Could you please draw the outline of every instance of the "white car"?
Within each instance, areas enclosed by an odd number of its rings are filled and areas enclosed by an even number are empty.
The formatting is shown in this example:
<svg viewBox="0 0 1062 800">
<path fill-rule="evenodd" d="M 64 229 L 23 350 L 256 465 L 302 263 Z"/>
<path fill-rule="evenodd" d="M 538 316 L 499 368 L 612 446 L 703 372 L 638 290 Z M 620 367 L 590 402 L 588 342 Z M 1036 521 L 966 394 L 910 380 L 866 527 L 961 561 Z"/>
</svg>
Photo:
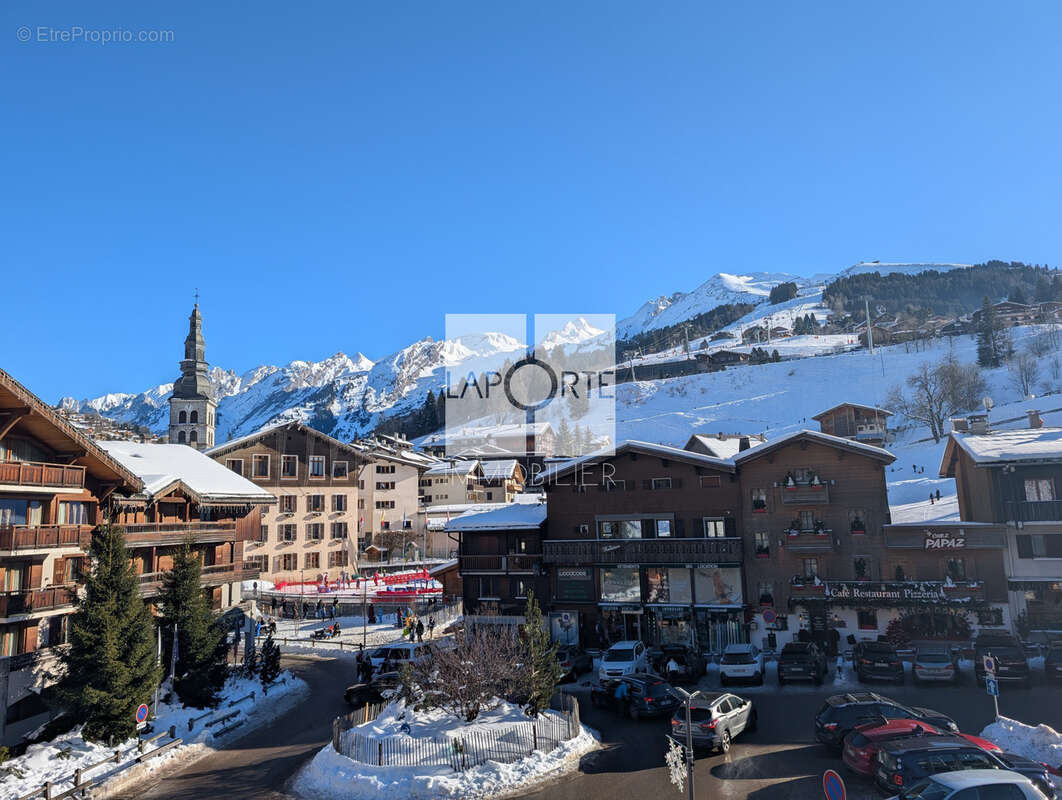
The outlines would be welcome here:
<svg viewBox="0 0 1062 800">
<path fill-rule="evenodd" d="M 764 682 L 764 660 L 763 653 L 753 644 L 732 644 L 727 646 L 720 659 L 720 682 L 723 687 L 734 681 L 748 681 L 761 686 Z"/>
<path fill-rule="evenodd" d="M 1007 798 L 1011 800 L 1043 800 L 1044 796 L 1029 778 L 1013 771 L 998 769 L 968 769 L 934 774 L 914 783 L 890 800 L 959 800 L 959 798 L 979 797 Z"/>
<path fill-rule="evenodd" d="M 647 649 L 641 641 L 622 641 L 611 645 L 607 651 L 602 656 L 598 672 L 599 682 L 610 682 L 618 680 L 624 676 L 648 671 Z"/>
</svg>

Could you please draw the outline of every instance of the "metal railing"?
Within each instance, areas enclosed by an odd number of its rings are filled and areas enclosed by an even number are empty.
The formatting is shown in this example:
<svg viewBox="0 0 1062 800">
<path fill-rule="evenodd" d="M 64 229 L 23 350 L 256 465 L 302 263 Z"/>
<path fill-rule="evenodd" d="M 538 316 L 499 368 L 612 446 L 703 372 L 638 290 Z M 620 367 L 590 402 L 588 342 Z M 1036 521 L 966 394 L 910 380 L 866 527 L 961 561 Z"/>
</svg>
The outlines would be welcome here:
<svg viewBox="0 0 1062 800">
<path fill-rule="evenodd" d="M 66 488 L 84 488 L 85 467 L 81 466 L 22 461 L 0 462 L 0 484 L 10 484 L 36 486 L 58 486 Z"/>
<path fill-rule="evenodd" d="M 75 547 L 87 549 L 91 541 L 92 526 L 86 525 L 18 525 L 14 526 L 0 527 L 0 551 L 11 551 L 66 547 Z"/>
<path fill-rule="evenodd" d="M 675 564 L 740 561 L 742 557 L 742 539 L 737 537 L 717 537 L 713 538 L 695 538 L 548 540 L 543 542 L 543 562 L 548 563 L 587 563 L 610 564 L 639 563 L 652 564 Z"/>
</svg>

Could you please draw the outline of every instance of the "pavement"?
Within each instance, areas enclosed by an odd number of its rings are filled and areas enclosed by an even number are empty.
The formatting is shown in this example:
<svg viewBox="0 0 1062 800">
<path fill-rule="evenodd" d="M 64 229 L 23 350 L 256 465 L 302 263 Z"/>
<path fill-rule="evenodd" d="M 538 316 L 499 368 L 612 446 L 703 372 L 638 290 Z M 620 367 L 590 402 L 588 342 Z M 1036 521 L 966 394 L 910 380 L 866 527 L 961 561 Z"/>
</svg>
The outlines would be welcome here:
<svg viewBox="0 0 1062 800">
<path fill-rule="evenodd" d="M 814 741 L 812 719 L 828 695 L 864 687 L 909 704 L 932 707 L 954 718 L 964 732 L 978 733 L 995 717 L 991 699 L 967 672 L 960 686 L 922 687 L 884 683 L 856 684 L 844 672 L 839 679 L 833 669 L 825 685 L 791 684 L 779 689 L 772 676 L 764 687 L 730 687 L 726 690 L 751 699 L 758 713 L 758 731 L 739 735 L 728 755 L 699 754 L 695 766 L 695 796 L 740 800 L 822 800 L 822 778 L 825 769 L 836 769 L 844 775 L 851 800 L 877 800 L 881 796 L 868 781 L 846 774 L 839 757 Z M 179 798 L 221 796 L 228 798 L 287 798 L 286 787 L 299 768 L 330 740 L 332 718 L 349 710 L 341 697 L 352 672 L 350 659 L 310 655 L 286 655 L 283 664 L 309 683 L 312 699 L 219 751 L 123 796 L 129 798 Z M 633 721 L 626 716 L 590 705 L 588 677 L 562 687 L 580 699 L 582 721 L 599 732 L 604 747 L 583 757 L 578 771 L 538 786 L 520 797 L 548 800 L 572 800 L 681 797 L 668 780 L 664 759 L 668 719 Z M 1045 686 L 1041 671 L 1032 690 L 1003 686 L 999 711 L 1006 716 L 1062 729 L 1062 688 Z M 718 688 L 718 676 L 713 674 L 703 678 L 699 688 Z"/>
</svg>

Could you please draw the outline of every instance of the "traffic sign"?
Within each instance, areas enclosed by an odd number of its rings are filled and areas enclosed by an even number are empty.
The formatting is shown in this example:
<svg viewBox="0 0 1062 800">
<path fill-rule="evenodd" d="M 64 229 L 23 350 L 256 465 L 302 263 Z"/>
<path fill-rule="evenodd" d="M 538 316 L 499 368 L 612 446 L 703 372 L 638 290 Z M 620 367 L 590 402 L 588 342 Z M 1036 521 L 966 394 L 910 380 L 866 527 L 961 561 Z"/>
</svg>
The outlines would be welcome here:
<svg viewBox="0 0 1062 800">
<path fill-rule="evenodd" d="M 765 608 L 762 613 L 762 616 L 765 623 L 769 625 L 774 624 L 777 618 L 776 613 L 773 608 Z"/>
<path fill-rule="evenodd" d="M 998 680 L 995 678 L 990 676 L 986 676 L 985 682 L 987 694 L 994 697 L 999 697 L 999 687 Z"/>
<path fill-rule="evenodd" d="M 145 704 L 141 704 L 136 710 L 136 723 L 145 723 L 149 715 L 149 707 Z"/>
<path fill-rule="evenodd" d="M 823 789 L 825 797 L 829 800 L 845 800 L 846 796 L 846 790 L 844 782 L 840 775 L 835 770 L 828 770 L 824 773 L 823 780 Z"/>
<path fill-rule="evenodd" d="M 983 658 L 983 667 L 985 672 L 991 674 L 995 674 L 995 659 L 990 655 L 985 655 Z"/>
</svg>

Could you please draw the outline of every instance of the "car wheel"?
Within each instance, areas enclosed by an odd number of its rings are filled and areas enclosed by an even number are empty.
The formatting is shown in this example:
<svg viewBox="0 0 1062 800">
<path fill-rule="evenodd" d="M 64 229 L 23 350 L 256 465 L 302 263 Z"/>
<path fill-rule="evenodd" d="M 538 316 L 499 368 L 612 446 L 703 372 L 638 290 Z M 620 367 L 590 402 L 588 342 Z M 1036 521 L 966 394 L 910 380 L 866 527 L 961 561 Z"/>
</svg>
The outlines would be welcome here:
<svg viewBox="0 0 1062 800">
<path fill-rule="evenodd" d="M 631 719 L 636 722 L 640 720 L 640 713 L 637 707 L 636 708 L 633 704 L 629 706 L 628 712 Z"/>
<path fill-rule="evenodd" d="M 750 712 L 748 721 L 746 726 L 746 730 L 750 732 L 756 732 L 758 722 L 756 710 Z"/>
<path fill-rule="evenodd" d="M 723 731 L 718 749 L 720 753 L 725 754 L 729 752 L 731 745 L 731 737 L 729 731 Z"/>
</svg>

